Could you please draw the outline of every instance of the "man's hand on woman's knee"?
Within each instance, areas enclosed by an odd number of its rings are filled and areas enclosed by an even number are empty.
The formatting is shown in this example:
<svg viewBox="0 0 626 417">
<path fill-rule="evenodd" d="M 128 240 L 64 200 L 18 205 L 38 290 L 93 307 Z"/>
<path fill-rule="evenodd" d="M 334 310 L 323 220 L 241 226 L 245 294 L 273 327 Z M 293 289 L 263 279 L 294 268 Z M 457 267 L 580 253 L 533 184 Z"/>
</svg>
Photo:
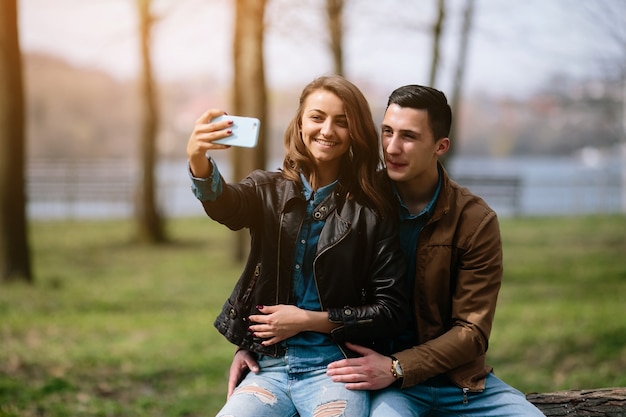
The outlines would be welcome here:
<svg viewBox="0 0 626 417">
<path fill-rule="evenodd" d="M 259 369 L 257 361 L 252 353 L 244 349 L 239 349 L 236 353 L 231 364 L 229 375 L 227 396 L 230 397 L 239 383 L 249 371 L 256 373 L 258 373 Z"/>
</svg>

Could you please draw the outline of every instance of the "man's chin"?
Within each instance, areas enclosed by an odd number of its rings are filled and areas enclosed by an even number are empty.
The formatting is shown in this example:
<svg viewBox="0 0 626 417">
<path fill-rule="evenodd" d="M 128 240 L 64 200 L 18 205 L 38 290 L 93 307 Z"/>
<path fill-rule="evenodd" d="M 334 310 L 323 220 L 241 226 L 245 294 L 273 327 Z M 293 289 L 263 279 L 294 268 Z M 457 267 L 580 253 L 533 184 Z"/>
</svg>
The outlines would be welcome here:
<svg viewBox="0 0 626 417">
<path fill-rule="evenodd" d="M 395 170 L 390 170 L 388 167 L 387 172 L 387 174 L 390 179 L 394 181 L 402 181 L 404 178 L 404 174 Z"/>
</svg>

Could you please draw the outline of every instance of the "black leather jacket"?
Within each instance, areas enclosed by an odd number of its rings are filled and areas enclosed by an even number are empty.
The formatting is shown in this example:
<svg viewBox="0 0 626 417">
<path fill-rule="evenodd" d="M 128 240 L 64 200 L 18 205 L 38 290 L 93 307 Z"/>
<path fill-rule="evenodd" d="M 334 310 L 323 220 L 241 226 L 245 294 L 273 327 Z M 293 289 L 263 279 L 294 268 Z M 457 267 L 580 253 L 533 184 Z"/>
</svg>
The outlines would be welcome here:
<svg viewBox="0 0 626 417">
<path fill-rule="evenodd" d="M 341 345 L 346 341 L 362 344 L 387 353 L 389 340 L 403 330 L 410 311 L 405 283 L 405 262 L 399 245 L 395 220 L 383 220 L 370 209 L 351 199 L 346 199 L 345 189 L 340 185 L 314 210 L 315 219 L 326 219 L 319 239 L 314 264 L 314 273 L 322 309 L 329 312 L 330 321 L 342 324 L 331 332 L 332 339 Z M 224 184 L 223 192 L 215 202 L 203 201 L 203 206 L 208 216 L 234 230 L 249 228 L 251 236 L 251 250 L 243 272 L 232 293 L 214 323 L 216 328 L 232 343 L 258 353 L 279 357 L 285 353 L 280 344 L 265 347 L 247 331 L 249 314 L 257 314 L 256 305 L 292 304 L 291 290 L 294 247 L 307 210 L 300 183 L 285 179 L 281 173 L 256 170 L 239 184 Z"/>
</svg>

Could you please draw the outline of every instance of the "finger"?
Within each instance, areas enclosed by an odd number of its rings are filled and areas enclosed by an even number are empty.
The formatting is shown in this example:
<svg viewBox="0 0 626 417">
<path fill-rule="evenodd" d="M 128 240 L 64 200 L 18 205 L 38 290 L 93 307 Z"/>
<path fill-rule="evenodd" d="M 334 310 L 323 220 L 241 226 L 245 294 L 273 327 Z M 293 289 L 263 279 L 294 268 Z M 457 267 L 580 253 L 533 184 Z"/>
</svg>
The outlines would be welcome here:
<svg viewBox="0 0 626 417">
<path fill-rule="evenodd" d="M 262 305 L 257 306 L 257 308 L 261 313 L 265 315 L 274 313 L 274 312 L 278 311 L 280 306 L 278 305 L 268 306 Z"/>
<path fill-rule="evenodd" d="M 351 342 L 346 342 L 346 347 L 347 347 L 351 350 L 363 356 L 374 353 L 374 352 L 376 352 L 371 349 L 358 345 L 350 343 Z"/>
<path fill-rule="evenodd" d="M 263 341 L 261 344 L 265 346 L 270 346 L 275 344 L 278 343 L 283 340 L 282 338 L 275 336 L 277 337 L 273 337 L 270 339 Z"/>
<path fill-rule="evenodd" d="M 358 383 L 367 382 L 367 379 L 365 375 L 358 373 L 348 373 L 350 374 L 340 375 L 332 375 L 331 378 L 333 382 L 352 383 Z"/>
<path fill-rule="evenodd" d="M 264 341 L 268 341 L 269 339 L 278 337 L 276 333 L 271 331 L 258 331 L 253 333 L 253 336 L 257 338 L 264 339 L 266 340 Z"/>
<path fill-rule="evenodd" d="M 239 383 L 243 377 L 245 373 L 246 372 L 242 369 L 238 369 L 237 371 L 231 371 L 229 374 L 228 386 L 228 390 L 227 397 L 230 397 Z"/>
<path fill-rule="evenodd" d="M 228 382 L 228 387 L 227 398 L 229 398 L 232 394 L 233 393 L 236 386 L 236 382 L 235 384 L 230 378 Z"/>
<path fill-rule="evenodd" d="M 254 373 L 258 373 L 259 371 L 259 367 L 257 361 L 250 356 L 248 356 L 245 358 L 245 362 L 248 368 L 249 369 Z"/>
<path fill-rule="evenodd" d="M 253 337 L 255 337 L 264 339 L 268 339 L 272 337 L 275 337 L 277 334 L 275 330 L 266 326 L 262 327 L 261 328 L 261 324 L 256 326 L 250 326 L 249 331 L 251 332 Z"/>
<path fill-rule="evenodd" d="M 371 390 L 373 389 L 373 385 L 371 383 L 367 382 L 360 382 L 356 383 L 347 383 L 344 385 L 346 389 L 353 390 Z"/>
<path fill-rule="evenodd" d="M 228 122 L 220 122 L 215 124 L 203 125 L 197 125 L 193 134 L 193 138 L 196 142 L 205 143 L 210 143 L 215 146 L 225 146 L 213 142 L 220 139 L 223 139 L 232 135 L 232 129 L 229 128 Z"/>
<path fill-rule="evenodd" d="M 267 316 L 263 315 L 250 315 L 249 317 L 249 321 L 254 323 L 261 324 L 267 324 L 267 323 L 269 319 Z"/>
<path fill-rule="evenodd" d="M 354 383 L 354 376 L 358 374 L 358 378 L 365 379 L 361 367 L 347 366 L 347 367 L 327 369 L 327 375 L 332 377 L 349 378 L 347 379 L 342 379 L 343 382 L 349 381 Z"/>
<path fill-rule="evenodd" d="M 204 124 L 208 123 L 214 118 L 222 115 L 226 115 L 227 113 L 219 109 L 210 109 L 203 113 L 196 121 L 196 123 L 200 123 Z"/>
<path fill-rule="evenodd" d="M 345 368 L 352 368 L 358 366 L 360 366 L 360 362 L 359 358 L 351 358 L 349 359 L 345 359 L 339 360 L 331 363 L 326 367 L 329 369 L 337 370 Z"/>
</svg>

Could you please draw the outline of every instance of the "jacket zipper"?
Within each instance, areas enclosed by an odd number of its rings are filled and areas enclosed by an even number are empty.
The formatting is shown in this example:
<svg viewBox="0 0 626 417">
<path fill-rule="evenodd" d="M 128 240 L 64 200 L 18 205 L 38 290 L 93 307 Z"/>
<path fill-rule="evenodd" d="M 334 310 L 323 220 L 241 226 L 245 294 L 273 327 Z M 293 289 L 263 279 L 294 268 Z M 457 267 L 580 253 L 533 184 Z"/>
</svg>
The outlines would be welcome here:
<svg viewBox="0 0 626 417">
<path fill-rule="evenodd" d="M 341 237 L 332 244 L 328 246 L 321 252 L 316 255 L 313 262 L 313 274 L 316 285 L 317 294 L 321 309 L 324 312 L 325 308 L 320 295 L 319 285 L 317 277 L 315 265 L 316 265 L 317 261 L 324 253 L 338 245 L 340 242 L 344 240 L 348 233 L 344 233 Z M 325 222 L 324 228 L 327 224 L 325 220 Z"/>
<path fill-rule="evenodd" d="M 243 303 L 247 303 L 251 294 L 254 289 L 256 285 L 256 283 L 260 275 L 261 263 L 257 263 L 257 264 L 254 271 L 253 277 L 249 284 L 247 289 L 242 298 Z"/>
<path fill-rule="evenodd" d="M 277 255 L 276 266 L 276 278 L 275 289 L 276 287 L 275 294 L 275 305 L 278 305 L 279 298 L 280 270 L 281 249 L 282 231 L 282 226 L 284 219 L 284 211 L 281 211 L 280 220 L 278 226 L 279 226 L 278 237 Z"/>
</svg>

